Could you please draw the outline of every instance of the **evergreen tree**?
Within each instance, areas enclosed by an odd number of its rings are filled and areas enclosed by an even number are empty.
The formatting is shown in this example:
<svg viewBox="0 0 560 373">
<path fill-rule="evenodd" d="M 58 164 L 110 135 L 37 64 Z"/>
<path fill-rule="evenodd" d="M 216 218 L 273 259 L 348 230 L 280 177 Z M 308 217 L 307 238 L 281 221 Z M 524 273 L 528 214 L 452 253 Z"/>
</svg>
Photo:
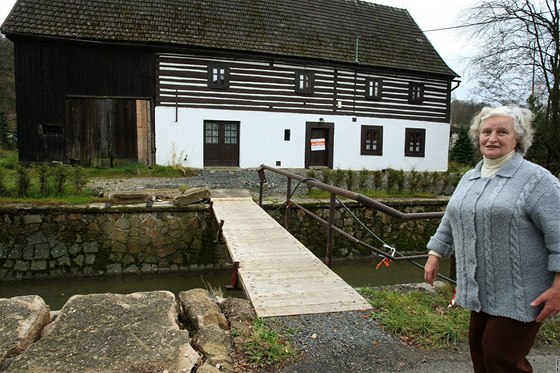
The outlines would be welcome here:
<svg viewBox="0 0 560 373">
<path fill-rule="evenodd" d="M 452 148 L 451 153 L 451 160 L 465 165 L 473 165 L 475 162 L 475 149 L 473 144 L 469 136 L 468 131 L 468 127 L 462 126 L 460 130 L 459 136 L 457 140 Z"/>
</svg>

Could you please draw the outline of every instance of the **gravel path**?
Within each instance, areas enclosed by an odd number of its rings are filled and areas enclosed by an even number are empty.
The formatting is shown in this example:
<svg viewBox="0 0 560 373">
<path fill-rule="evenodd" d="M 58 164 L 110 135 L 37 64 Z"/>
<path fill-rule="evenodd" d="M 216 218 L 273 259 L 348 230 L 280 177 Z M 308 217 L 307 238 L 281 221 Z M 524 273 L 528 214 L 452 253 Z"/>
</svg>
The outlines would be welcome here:
<svg viewBox="0 0 560 373">
<path fill-rule="evenodd" d="M 237 169 L 233 170 L 217 169 L 203 170 L 198 170 L 195 176 L 175 178 L 163 178 L 93 179 L 88 183 L 88 187 L 99 192 L 124 191 L 151 189 L 174 189 L 182 186 L 193 187 L 206 187 L 210 189 L 248 189 L 253 195 L 258 196 L 259 192 L 259 177 L 256 169 Z M 276 196 L 280 197 L 286 195 L 287 187 L 287 178 L 283 176 L 269 172 L 266 175 L 267 181 L 264 186 L 263 191 L 263 196 L 268 197 Z M 297 195 L 308 192 L 304 184 L 296 189 Z M 291 172 L 305 176 L 305 170 L 289 170 Z M 295 179 L 291 184 L 293 189 L 298 183 Z"/>
<path fill-rule="evenodd" d="M 464 347 L 455 351 L 427 352 L 405 345 L 383 331 L 375 321 L 369 317 L 368 312 L 352 312 L 330 313 L 282 317 L 267 319 L 267 324 L 276 330 L 290 335 L 291 342 L 302 354 L 300 360 L 278 371 L 284 373 L 376 372 L 469 372 L 471 368 L 469 358 Z"/>
</svg>

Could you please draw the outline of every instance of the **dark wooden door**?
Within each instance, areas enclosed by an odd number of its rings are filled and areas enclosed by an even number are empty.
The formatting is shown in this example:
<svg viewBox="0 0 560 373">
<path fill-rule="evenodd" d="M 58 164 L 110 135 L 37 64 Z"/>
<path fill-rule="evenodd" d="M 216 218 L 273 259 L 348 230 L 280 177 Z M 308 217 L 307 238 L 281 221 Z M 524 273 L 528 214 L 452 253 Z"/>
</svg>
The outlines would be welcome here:
<svg viewBox="0 0 560 373">
<path fill-rule="evenodd" d="M 310 149 L 310 159 L 309 166 L 324 166 L 328 167 L 328 152 L 327 147 L 329 134 L 328 129 L 320 128 L 311 128 Z"/>
<path fill-rule="evenodd" d="M 204 121 L 204 166 L 220 166 L 239 167 L 239 122 L 209 121 Z"/>
<path fill-rule="evenodd" d="M 305 165 L 306 168 L 313 167 L 333 167 L 333 145 L 334 123 L 316 122 L 308 122 L 306 125 L 306 142 Z"/>
<path fill-rule="evenodd" d="M 68 98 L 66 102 L 66 118 L 65 129 L 66 155 L 70 162 L 84 165 L 103 166 L 115 166 L 117 161 L 140 161 L 147 164 L 152 164 L 152 145 L 153 139 L 151 126 L 151 106 L 149 100 L 139 100 L 132 98 Z"/>
</svg>

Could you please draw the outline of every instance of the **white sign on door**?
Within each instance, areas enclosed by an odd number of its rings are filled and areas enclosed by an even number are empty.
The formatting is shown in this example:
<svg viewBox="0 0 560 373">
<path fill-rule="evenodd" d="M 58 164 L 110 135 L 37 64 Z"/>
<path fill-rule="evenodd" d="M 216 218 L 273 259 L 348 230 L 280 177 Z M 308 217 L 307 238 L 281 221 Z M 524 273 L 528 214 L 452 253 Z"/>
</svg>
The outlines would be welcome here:
<svg viewBox="0 0 560 373">
<path fill-rule="evenodd" d="M 313 138 L 315 139 L 311 139 L 311 151 L 322 151 L 326 150 L 326 139 L 324 138 Z"/>
</svg>

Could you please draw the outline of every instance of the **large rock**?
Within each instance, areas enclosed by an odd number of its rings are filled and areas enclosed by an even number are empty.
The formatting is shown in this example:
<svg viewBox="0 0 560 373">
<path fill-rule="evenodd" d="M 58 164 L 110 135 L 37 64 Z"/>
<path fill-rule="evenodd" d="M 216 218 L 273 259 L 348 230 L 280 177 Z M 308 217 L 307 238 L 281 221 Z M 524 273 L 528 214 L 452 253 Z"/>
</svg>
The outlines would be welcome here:
<svg viewBox="0 0 560 373">
<path fill-rule="evenodd" d="M 7 359 L 20 354 L 28 348 L 32 343 L 38 339 L 42 330 L 50 321 L 50 310 L 42 298 L 36 295 L 22 296 L 10 298 L 0 298 L 0 313 L 1 317 L 0 328 L 0 371 L 6 360 Z"/>
<path fill-rule="evenodd" d="M 179 294 L 179 300 L 189 323 L 194 328 L 193 345 L 205 356 L 205 361 L 204 365 L 200 367 L 204 371 L 211 372 L 215 367 L 223 372 L 233 372 L 232 343 L 228 322 L 216 301 L 205 289 L 193 289 L 188 291 L 184 291 Z"/>
<path fill-rule="evenodd" d="M 186 206 L 191 204 L 200 202 L 206 200 L 211 197 L 210 191 L 206 188 L 200 187 L 202 188 L 193 188 L 189 189 L 182 194 L 174 198 L 173 203 L 177 206 Z"/>
<path fill-rule="evenodd" d="M 210 295 L 206 289 L 193 289 L 188 291 L 183 291 L 179 293 L 179 301 L 188 320 L 195 329 L 201 329 L 208 326 L 215 326 L 225 330 L 229 329 L 228 322 L 217 303 Z"/>
<path fill-rule="evenodd" d="M 193 339 L 193 344 L 205 357 L 208 364 L 215 367 L 219 367 L 222 371 L 231 372 L 233 371 L 232 347 L 232 340 L 229 331 L 226 331 L 215 326 L 207 326 L 198 330 Z"/>
<path fill-rule="evenodd" d="M 50 332 L 29 348 L 8 368 L 7 372 L 33 372 L 50 373 L 81 372 L 161 372 L 166 370 L 170 372 L 190 372 L 200 358 L 190 345 L 188 332 L 179 328 L 177 321 L 179 308 L 172 292 L 162 291 L 127 294 L 108 294 L 77 295 L 70 298 L 60 312 Z"/>
</svg>

